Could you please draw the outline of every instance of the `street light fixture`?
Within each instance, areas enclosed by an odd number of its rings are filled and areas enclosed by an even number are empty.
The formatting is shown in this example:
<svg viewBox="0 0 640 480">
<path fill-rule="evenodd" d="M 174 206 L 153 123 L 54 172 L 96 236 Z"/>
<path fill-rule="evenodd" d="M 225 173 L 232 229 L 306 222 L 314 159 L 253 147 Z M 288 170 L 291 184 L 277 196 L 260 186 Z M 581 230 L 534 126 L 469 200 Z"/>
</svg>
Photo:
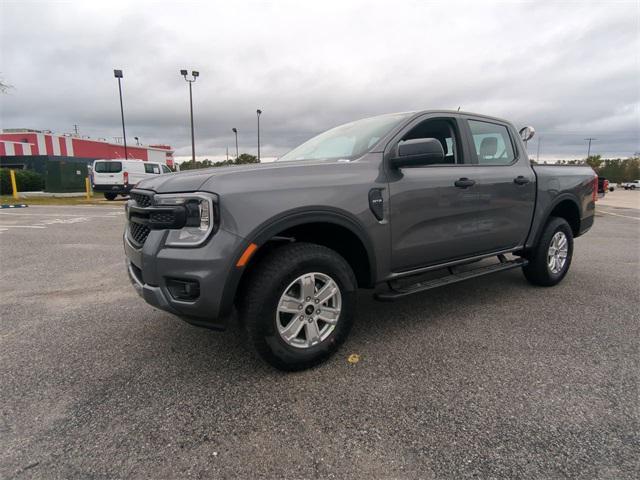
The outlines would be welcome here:
<svg viewBox="0 0 640 480">
<path fill-rule="evenodd" d="M 140 137 L 136 136 L 134 138 L 136 141 L 136 143 L 139 147 L 140 143 L 139 138 Z"/>
<path fill-rule="evenodd" d="M 238 132 L 237 128 L 233 127 L 232 130 L 234 132 L 235 136 L 236 154 L 236 160 L 237 160 L 239 156 L 238 147 Z"/>
<path fill-rule="evenodd" d="M 121 83 L 121 79 L 123 78 L 123 71 L 119 69 L 114 69 L 114 76 L 118 81 L 119 95 L 121 111 L 121 115 L 123 135 L 125 155 L 125 159 L 128 159 L 128 155 L 126 139 L 125 124 L 124 118 L 123 103 Z"/>
<path fill-rule="evenodd" d="M 257 130 L 258 150 L 258 163 L 260 163 L 260 116 L 262 112 L 260 109 L 256 109 L 257 117 Z"/>
<path fill-rule="evenodd" d="M 187 79 L 188 71 L 184 69 L 180 69 L 180 73 L 188 83 L 189 85 L 190 112 L 191 132 L 192 154 L 192 162 L 196 163 L 195 162 L 195 151 L 194 128 L 193 112 L 192 89 L 192 83 L 194 83 L 199 75 L 199 71 L 192 71 L 192 79 Z"/>
</svg>

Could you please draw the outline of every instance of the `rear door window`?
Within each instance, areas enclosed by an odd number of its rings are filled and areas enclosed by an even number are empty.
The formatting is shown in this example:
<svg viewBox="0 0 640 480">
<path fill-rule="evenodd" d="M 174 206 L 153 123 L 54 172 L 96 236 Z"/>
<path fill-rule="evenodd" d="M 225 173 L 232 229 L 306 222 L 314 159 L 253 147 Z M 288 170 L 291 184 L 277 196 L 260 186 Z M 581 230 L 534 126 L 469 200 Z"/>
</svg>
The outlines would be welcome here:
<svg viewBox="0 0 640 480">
<path fill-rule="evenodd" d="M 106 161 L 104 162 L 95 162 L 95 173 L 118 173 L 122 171 L 122 162 Z"/>
<path fill-rule="evenodd" d="M 145 173 L 152 174 L 160 174 L 160 170 L 158 165 L 156 164 L 145 164 Z"/>
<path fill-rule="evenodd" d="M 483 165 L 510 165 L 515 159 L 513 146 L 506 126 L 494 123 L 474 120 L 468 120 L 478 160 L 478 164 Z"/>
</svg>

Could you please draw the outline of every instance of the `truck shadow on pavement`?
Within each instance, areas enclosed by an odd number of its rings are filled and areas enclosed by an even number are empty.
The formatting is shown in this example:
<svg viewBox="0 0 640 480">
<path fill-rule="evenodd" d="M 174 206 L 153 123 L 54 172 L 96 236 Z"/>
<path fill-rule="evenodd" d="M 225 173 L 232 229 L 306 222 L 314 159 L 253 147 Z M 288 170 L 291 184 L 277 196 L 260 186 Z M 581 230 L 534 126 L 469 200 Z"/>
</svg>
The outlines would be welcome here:
<svg viewBox="0 0 640 480">
<path fill-rule="evenodd" d="M 430 336 L 446 334 L 457 335 L 469 328 L 468 323 L 473 322 L 481 311 L 485 315 L 491 315 L 491 305 L 504 305 L 504 297 L 513 296 L 523 289 L 531 289 L 518 270 L 479 279 L 475 279 L 407 297 L 394 302 L 381 302 L 374 300 L 371 291 L 363 290 L 358 292 L 358 312 L 354 326 L 345 343 L 331 360 L 315 369 L 329 368 L 334 362 L 343 362 L 350 352 L 359 352 L 365 355 L 384 350 L 403 349 L 407 355 L 406 348 L 426 342 Z M 173 317 L 166 315 L 167 322 L 157 323 L 153 329 L 156 336 L 154 343 L 162 350 L 168 349 L 201 374 L 229 369 L 244 377 L 280 373 L 261 361 L 253 351 L 243 327 L 234 315 L 225 332 L 216 332 L 188 325 Z M 413 354 L 417 360 L 424 355 L 424 348 L 417 348 Z M 496 298 L 497 290 L 501 294 Z M 158 311 L 155 315 L 164 315 Z"/>
</svg>

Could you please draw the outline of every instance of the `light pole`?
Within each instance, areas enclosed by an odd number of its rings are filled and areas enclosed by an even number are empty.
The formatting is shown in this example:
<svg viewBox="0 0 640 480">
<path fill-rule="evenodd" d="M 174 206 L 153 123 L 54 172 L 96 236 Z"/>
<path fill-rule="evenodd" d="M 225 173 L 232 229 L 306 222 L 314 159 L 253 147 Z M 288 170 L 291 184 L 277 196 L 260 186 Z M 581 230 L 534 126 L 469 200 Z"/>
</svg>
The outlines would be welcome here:
<svg viewBox="0 0 640 480">
<path fill-rule="evenodd" d="M 258 163 L 260 163 L 260 116 L 262 112 L 260 109 L 256 109 L 257 117 L 257 131 L 258 149 L 258 153 L 257 160 L 258 158 Z"/>
<path fill-rule="evenodd" d="M 123 103 L 121 84 L 121 80 L 123 77 L 123 71 L 118 69 L 114 69 L 114 76 L 118 81 L 119 95 L 121 111 L 121 115 L 123 135 L 125 155 L 125 159 L 128 159 L 128 155 L 126 139 L 125 124 L 124 118 Z"/>
<path fill-rule="evenodd" d="M 232 130 L 234 132 L 235 136 L 236 154 L 236 162 L 239 156 L 238 147 L 238 132 L 237 128 L 233 127 Z"/>
<path fill-rule="evenodd" d="M 139 137 L 135 136 L 134 138 L 136 141 L 136 143 L 139 147 L 140 144 Z"/>
<path fill-rule="evenodd" d="M 183 69 L 184 70 L 180 70 L 180 73 L 188 83 L 189 85 L 190 112 L 191 130 L 192 156 L 192 162 L 196 163 L 195 162 L 195 152 L 194 129 L 193 112 L 192 89 L 192 83 L 194 83 L 199 75 L 199 71 L 192 71 L 192 79 L 187 79 L 188 71 Z"/>
</svg>

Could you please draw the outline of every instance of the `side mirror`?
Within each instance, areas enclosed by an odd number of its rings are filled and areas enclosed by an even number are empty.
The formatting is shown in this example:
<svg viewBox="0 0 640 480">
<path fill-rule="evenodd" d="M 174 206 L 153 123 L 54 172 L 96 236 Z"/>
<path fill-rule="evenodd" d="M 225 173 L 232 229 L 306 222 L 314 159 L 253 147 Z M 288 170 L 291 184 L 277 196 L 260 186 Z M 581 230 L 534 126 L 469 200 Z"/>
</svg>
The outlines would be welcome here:
<svg viewBox="0 0 640 480">
<path fill-rule="evenodd" d="M 399 168 L 407 166 L 417 166 L 441 163 L 444 161 L 444 152 L 443 147 L 439 140 L 432 138 L 420 138 L 404 141 L 398 145 L 398 152 L 397 156 L 391 160 L 393 166 Z"/>
<path fill-rule="evenodd" d="M 526 126 L 519 130 L 519 132 L 521 139 L 525 142 L 529 141 L 530 139 L 534 137 L 535 133 L 535 129 L 531 126 Z"/>
</svg>

